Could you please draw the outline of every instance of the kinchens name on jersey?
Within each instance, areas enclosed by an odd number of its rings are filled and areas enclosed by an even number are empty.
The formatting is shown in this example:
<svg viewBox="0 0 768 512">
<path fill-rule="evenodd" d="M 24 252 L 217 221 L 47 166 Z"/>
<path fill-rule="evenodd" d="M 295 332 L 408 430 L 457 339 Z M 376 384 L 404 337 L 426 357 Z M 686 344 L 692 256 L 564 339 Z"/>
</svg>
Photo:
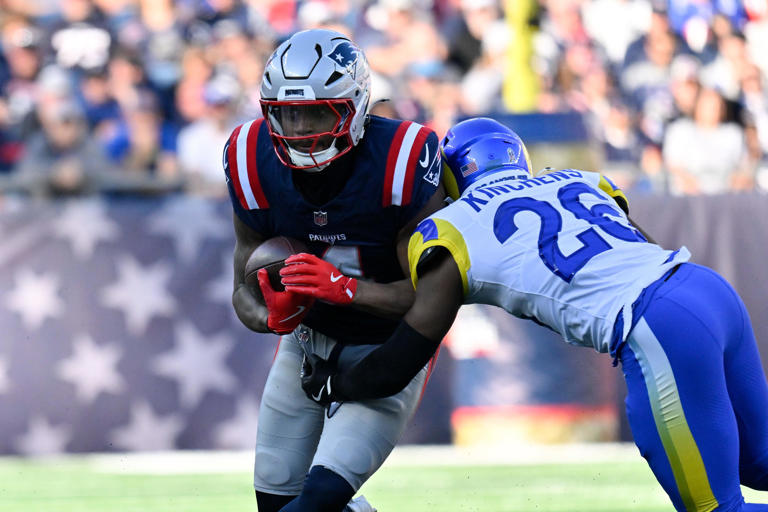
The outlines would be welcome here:
<svg viewBox="0 0 768 512">
<path fill-rule="evenodd" d="M 224 151 L 224 166 L 234 211 L 241 221 L 266 239 L 280 234 L 305 241 L 311 252 L 333 263 L 344 273 L 353 277 L 387 283 L 405 278 L 398 261 L 396 246 L 398 232 L 417 215 L 437 189 L 440 179 L 440 163 L 437 137 L 433 131 L 417 123 L 372 116 L 364 136 L 356 147 L 319 174 L 333 170 L 340 166 L 349 166 L 349 175 L 340 191 L 323 204 L 310 203 L 295 185 L 293 174 L 306 171 L 294 171 L 282 164 L 276 155 L 266 126 L 261 119 L 249 122 L 235 129 Z M 381 318 L 357 310 L 318 303 L 304 320 L 305 324 L 344 343 L 377 343 L 385 341 L 396 325 L 395 321 Z"/>
<path fill-rule="evenodd" d="M 601 174 L 566 168 L 541 176 L 520 180 L 516 171 L 495 173 L 467 188 L 458 200 L 421 222 L 409 242 L 409 261 L 412 279 L 417 283 L 419 263 L 430 248 L 443 247 L 450 252 L 461 273 L 466 302 L 498 305 L 517 317 L 532 319 L 555 330 L 569 343 L 590 346 L 607 353 L 615 342 L 613 328 L 621 311 L 623 327 L 618 336 L 623 340 L 631 325 L 631 306 L 642 290 L 674 266 L 689 259 L 688 249 L 669 251 L 649 242 L 628 220 L 628 202 L 622 191 Z"/>
</svg>

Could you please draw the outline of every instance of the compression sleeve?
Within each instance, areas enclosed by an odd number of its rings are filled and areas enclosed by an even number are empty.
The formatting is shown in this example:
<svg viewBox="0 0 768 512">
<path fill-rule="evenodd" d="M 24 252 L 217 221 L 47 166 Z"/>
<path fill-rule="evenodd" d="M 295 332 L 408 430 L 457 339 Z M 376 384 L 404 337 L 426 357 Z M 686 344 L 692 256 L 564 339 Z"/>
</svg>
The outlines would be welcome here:
<svg viewBox="0 0 768 512">
<path fill-rule="evenodd" d="M 333 376 L 331 385 L 335 399 L 354 401 L 387 397 L 398 393 L 416 376 L 434 354 L 440 342 L 428 339 L 410 326 L 407 322 L 402 320 L 389 339 L 354 366 Z"/>
</svg>

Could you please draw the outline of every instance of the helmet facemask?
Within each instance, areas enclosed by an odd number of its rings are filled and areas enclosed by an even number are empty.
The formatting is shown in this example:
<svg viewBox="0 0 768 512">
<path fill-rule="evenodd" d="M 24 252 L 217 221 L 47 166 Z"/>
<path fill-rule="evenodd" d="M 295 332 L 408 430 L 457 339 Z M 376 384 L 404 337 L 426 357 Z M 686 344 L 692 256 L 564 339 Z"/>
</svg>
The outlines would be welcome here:
<svg viewBox="0 0 768 512">
<path fill-rule="evenodd" d="M 355 111 L 351 100 L 345 99 L 318 100 L 274 101 L 262 100 L 262 107 L 278 157 L 283 164 L 292 168 L 316 172 L 322 170 L 333 160 L 349 151 L 354 145 L 350 135 L 350 125 Z"/>
</svg>

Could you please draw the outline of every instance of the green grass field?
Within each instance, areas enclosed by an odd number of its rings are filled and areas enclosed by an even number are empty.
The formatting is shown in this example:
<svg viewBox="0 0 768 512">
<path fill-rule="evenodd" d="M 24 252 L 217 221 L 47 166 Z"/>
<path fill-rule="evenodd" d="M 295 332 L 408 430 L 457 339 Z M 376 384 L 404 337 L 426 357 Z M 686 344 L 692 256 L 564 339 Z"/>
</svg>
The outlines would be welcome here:
<svg viewBox="0 0 768 512">
<path fill-rule="evenodd" d="M 452 451 L 440 451 L 401 456 L 407 449 L 397 454 L 363 487 L 362 492 L 380 512 L 539 511 L 578 512 L 669 511 L 671 507 L 642 460 L 624 455 L 595 457 L 586 451 L 583 459 L 564 462 L 525 460 L 499 464 L 492 460 L 451 460 Z M 0 511 L 26 511 L 193 512 L 256 511 L 250 480 L 250 454 L 182 453 L 153 456 L 120 455 L 75 457 L 37 461 L 14 458 L 0 458 Z M 766 493 L 746 493 L 754 501 L 768 501 Z"/>
</svg>

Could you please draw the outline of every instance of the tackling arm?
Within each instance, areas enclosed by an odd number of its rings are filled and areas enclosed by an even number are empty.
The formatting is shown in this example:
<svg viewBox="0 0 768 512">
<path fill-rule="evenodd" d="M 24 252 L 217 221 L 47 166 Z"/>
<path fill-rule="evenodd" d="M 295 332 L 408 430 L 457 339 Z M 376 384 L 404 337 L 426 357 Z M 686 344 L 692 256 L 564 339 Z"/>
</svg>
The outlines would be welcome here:
<svg viewBox="0 0 768 512">
<path fill-rule="evenodd" d="M 450 328 L 463 302 L 463 289 L 461 275 L 451 255 L 446 251 L 442 251 L 429 262 L 429 267 L 421 269 L 414 303 L 390 338 L 353 367 L 332 377 L 332 387 L 334 398 L 341 400 L 361 400 L 385 397 L 399 392 L 416 376 L 434 354 L 441 341 Z"/>
<path fill-rule="evenodd" d="M 239 219 L 237 215 L 233 215 L 234 228 L 236 239 L 234 254 L 234 289 L 232 297 L 232 302 L 236 313 L 241 322 L 251 330 L 264 333 L 271 332 L 267 325 L 268 311 L 266 307 L 259 302 L 245 282 L 245 265 L 252 252 L 263 242 L 263 238 Z"/>
<path fill-rule="evenodd" d="M 397 242 L 397 254 L 400 265 L 406 278 L 390 283 L 385 284 L 366 281 L 359 281 L 357 291 L 352 305 L 360 309 L 382 316 L 393 318 L 399 318 L 409 310 L 414 300 L 414 291 L 409 277 L 408 258 L 407 253 L 409 240 L 419 222 L 444 206 L 444 191 L 441 185 L 415 217 L 399 231 Z"/>
</svg>

